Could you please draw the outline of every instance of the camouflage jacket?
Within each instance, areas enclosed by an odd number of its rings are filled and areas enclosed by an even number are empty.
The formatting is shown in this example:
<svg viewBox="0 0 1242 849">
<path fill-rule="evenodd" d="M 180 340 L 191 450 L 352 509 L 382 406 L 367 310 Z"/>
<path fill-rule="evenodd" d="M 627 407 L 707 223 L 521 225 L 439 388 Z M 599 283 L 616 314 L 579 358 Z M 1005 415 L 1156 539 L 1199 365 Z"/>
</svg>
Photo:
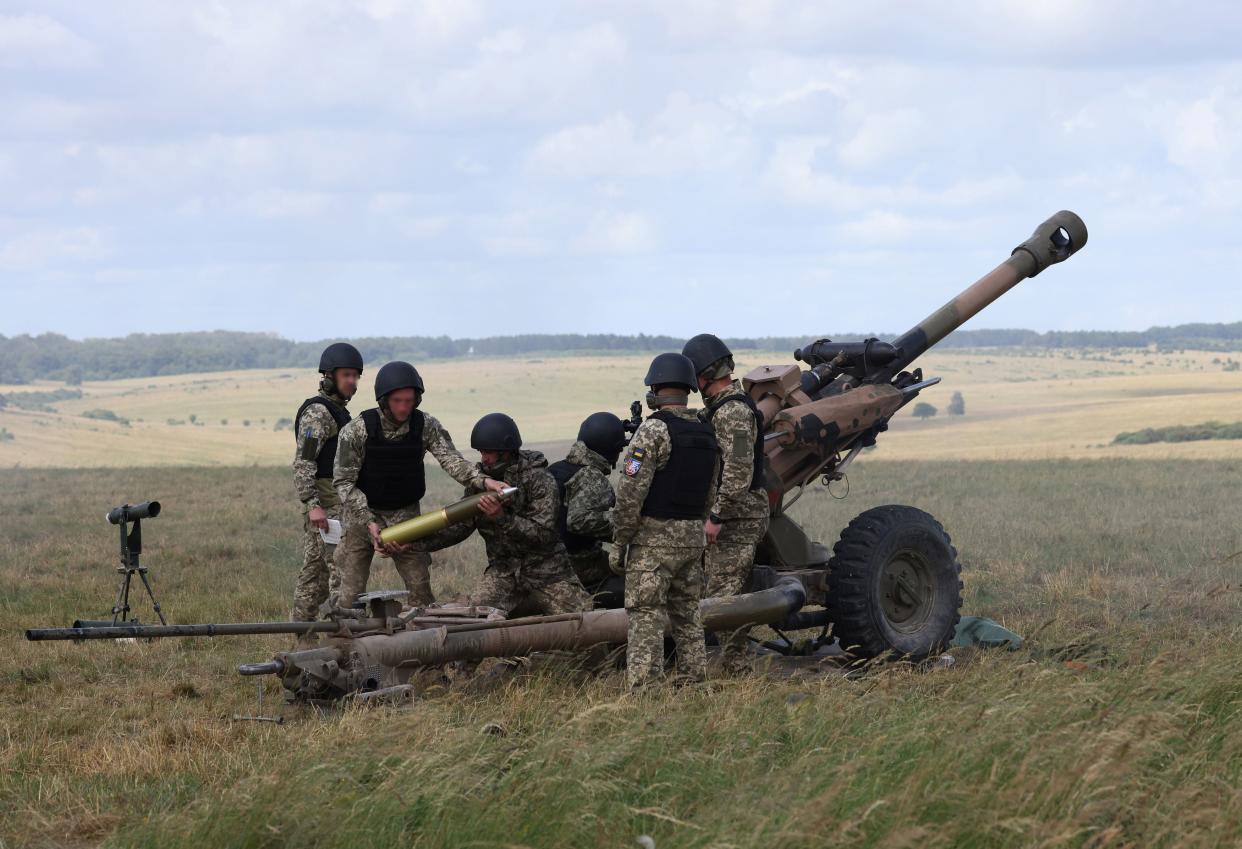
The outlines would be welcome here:
<svg viewBox="0 0 1242 849">
<path fill-rule="evenodd" d="M 705 544 L 703 525 L 707 512 L 701 520 L 664 519 L 640 515 L 656 470 L 666 467 L 671 455 L 671 439 L 667 426 L 658 419 L 647 418 L 639 427 L 632 438 L 624 458 L 626 473 L 622 474 L 617 487 L 614 514 L 614 543 L 619 546 L 634 544 L 702 548 Z M 644 449 L 645 458 L 634 475 L 628 473 L 630 459 L 636 449 Z M 696 421 L 699 417 L 697 411 L 686 408 L 666 407 L 678 417 Z M 715 503 L 715 485 L 707 503 Z"/>
<path fill-rule="evenodd" d="M 616 499 L 609 477 L 611 468 L 606 459 L 578 440 L 571 448 L 566 457 L 567 462 L 584 466 L 567 482 L 565 490 L 566 518 L 567 529 L 571 532 L 610 543 L 613 535 L 613 521 L 612 512 Z"/>
<path fill-rule="evenodd" d="M 761 481 L 755 482 L 755 489 L 750 489 L 753 470 L 754 449 L 758 426 L 753 413 L 747 403 L 729 402 L 718 408 L 711 421 L 722 455 L 723 463 L 718 491 L 709 512 L 723 519 L 761 518 L 767 515 L 769 507 Z M 734 395 L 745 397 L 740 381 L 733 380 L 727 388 L 705 400 L 709 406 Z"/>
<path fill-rule="evenodd" d="M 360 415 L 340 430 L 334 472 L 333 484 L 340 499 L 342 514 L 346 522 L 366 524 L 375 520 L 382 528 L 419 515 L 419 507 L 417 503 L 393 511 L 375 511 L 370 508 L 365 494 L 356 485 L 365 457 L 367 434 L 365 422 Z M 483 477 L 474 464 L 466 460 L 455 447 L 447 430 L 431 415 L 424 413 L 423 448 L 432 455 L 448 474 L 463 485 L 477 484 L 479 490 L 483 489 Z M 384 438 L 395 441 L 404 437 L 409 431 L 409 421 L 398 424 L 381 410 L 380 420 Z"/>
<path fill-rule="evenodd" d="M 295 422 L 296 451 L 292 466 L 295 491 L 305 511 L 320 506 L 333 513 L 340 503 L 330 481 L 319 482 L 316 477 L 318 456 L 325 443 L 337 435 L 338 429 L 336 422 L 327 408 L 321 404 L 310 405 L 303 413 L 300 420 Z M 344 408 L 349 401 L 334 393 L 330 393 L 321 389 L 317 394 L 328 402 Z"/>
<path fill-rule="evenodd" d="M 503 481 L 519 490 L 505 505 L 504 514 L 495 522 L 481 515 L 471 521 L 449 527 L 421 541 L 420 546 L 429 551 L 435 551 L 461 542 L 477 529 L 485 544 L 489 567 L 505 573 L 519 573 L 524 569 L 536 567 L 555 557 L 565 558 L 566 553 L 556 528 L 559 502 L 557 483 L 546 469 L 549 464 L 542 452 L 521 450 L 517 460 L 504 472 Z M 476 480 L 466 486 L 465 495 L 471 495 L 484 490 L 482 466 L 476 466 Z"/>
</svg>

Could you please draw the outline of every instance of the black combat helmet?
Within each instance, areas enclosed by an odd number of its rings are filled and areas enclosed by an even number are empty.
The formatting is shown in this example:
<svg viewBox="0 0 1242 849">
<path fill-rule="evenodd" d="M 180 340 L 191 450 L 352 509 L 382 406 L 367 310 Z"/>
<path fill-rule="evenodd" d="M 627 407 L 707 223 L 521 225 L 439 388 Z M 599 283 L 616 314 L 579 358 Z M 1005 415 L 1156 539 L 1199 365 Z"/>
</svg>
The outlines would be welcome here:
<svg viewBox="0 0 1242 849">
<path fill-rule="evenodd" d="M 355 369 L 361 374 L 363 370 L 363 358 L 357 348 L 346 342 L 335 342 L 326 347 L 321 354 L 318 371 L 322 373 L 328 373 L 338 368 L 346 368 Z"/>
<path fill-rule="evenodd" d="M 681 352 L 693 362 L 696 375 L 701 374 L 712 365 L 720 360 L 732 356 L 732 352 L 720 338 L 712 334 L 704 333 L 695 336 L 688 341 Z"/>
<path fill-rule="evenodd" d="M 470 444 L 475 450 L 506 451 L 515 451 L 521 447 L 522 441 L 516 422 L 504 413 L 489 413 L 481 418 L 475 425 L 471 433 Z"/>
<path fill-rule="evenodd" d="M 644 381 L 645 385 L 653 387 L 668 385 L 684 386 L 688 391 L 694 392 L 698 391 L 695 365 L 686 355 L 671 352 L 657 355 L 653 360 Z"/>
<path fill-rule="evenodd" d="M 378 402 L 392 392 L 404 388 L 413 388 L 420 397 L 424 391 L 424 384 L 415 367 L 405 361 L 394 361 L 386 364 L 379 369 L 375 382 L 375 397 Z"/>
<path fill-rule="evenodd" d="M 624 427 L 620 418 L 609 412 L 597 412 L 587 417 L 582 423 L 578 432 L 577 439 L 585 444 L 588 448 L 601 456 L 614 466 L 622 449 L 626 444 Z"/>
</svg>

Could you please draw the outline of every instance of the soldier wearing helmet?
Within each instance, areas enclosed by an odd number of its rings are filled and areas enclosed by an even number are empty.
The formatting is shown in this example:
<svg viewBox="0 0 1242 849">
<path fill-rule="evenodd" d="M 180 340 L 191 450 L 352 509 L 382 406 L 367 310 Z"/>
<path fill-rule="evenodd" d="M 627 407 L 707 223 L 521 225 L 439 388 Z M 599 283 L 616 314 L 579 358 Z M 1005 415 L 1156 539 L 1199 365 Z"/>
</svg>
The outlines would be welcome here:
<svg viewBox="0 0 1242 849">
<path fill-rule="evenodd" d="M 328 518 L 339 518 L 339 502 L 332 481 L 339 430 L 351 421 L 346 406 L 356 392 L 358 380 L 363 370 L 363 359 L 357 348 L 347 342 L 335 342 L 324 349 L 319 360 L 320 381 L 317 394 L 305 400 L 296 413 L 293 427 L 296 443 L 295 457 L 292 466 L 295 490 L 300 501 L 303 518 L 303 564 L 296 581 L 292 619 L 296 621 L 312 621 L 318 618 L 319 607 L 337 587 L 340 578 L 333 564 L 335 545 L 326 544 L 319 532 L 328 530 Z"/>
<path fill-rule="evenodd" d="M 701 334 L 689 339 L 682 351 L 694 364 L 697 385 L 704 399 L 703 419 L 712 426 L 722 450 L 721 478 L 704 527 L 707 544 L 704 561 L 707 595 L 714 598 L 744 593 L 749 586 L 756 548 L 768 528 L 769 506 L 764 487 L 763 419 L 754 402 L 733 377 L 734 363 L 732 352 L 722 340 L 711 334 Z M 723 668 L 732 674 L 744 673 L 749 667 L 747 657 L 747 628 L 740 628 L 723 638 Z"/>
<path fill-rule="evenodd" d="M 384 527 L 418 516 L 425 489 L 424 457 L 429 452 L 449 475 L 462 484 L 476 486 L 476 491 L 504 489 L 499 481 L 489 479 L 459 453 L 446 429 L 435 418 L 419 409 L 425 386 L 415 367 L 408 363 L 394 360 L 380 368 L 375 383 L 377 406 L 360 414 L 340 431 L 333 482 L 341 501 L 345 521 L 338 566 L 340 574 L 339 607 L 349 608 L 366 587 L 374 554 L 390 556 L 410 593 L 409 604 L 422 607 L 433 602 L 429 573 L 430 557 L 419 545 L 381 543 L 380 532 Z"/>
<path fill-rule="evenodd" d="M 471 597 L 476 604 L 498 608 L 508 614 L 519 608 L 553 615 L 590 609 L 590 598 L 573 571 L 557 530 L 559 500 L 556 482 L 548 470 L 548 462 L 541 452 L 523 449 L 521 436 L 515 420 L 502 413 L 491 413 L 478 420 L 471 434 L 471 447 L 481 452 L 476 480 L 466 485 L 466 496 L 483 491 L 477 480 L 496 479 L 518 491 L 506 501 L 492 495 L 480 501 L 480 514 L 474 521 L 452 526 L 423 541 L 428 550 L 437 550 L 461 542 L 477 529 L 484 541 L 488 560 L 481 583 Z"/>
<path fill-rule="evenodd" d="M 611 576 L 603 543 L 613 541 L 612 509 L 615 504 L 615 495 L 609 477 L 626 442 L 624 425 L 620 418 L 610 412 L 598 412 L 590 415 L 581 423 L 576 440 L 564 459 L 550 465 L 548 470 L 556 481 L 559 495 L 557 528 L 575 573 L 589 592 L 597 595 Z"/>
<path fill-rule="evenodd" d="M 631 689 L 639 689 L 664 678 L 663 640 L 667 624 L 676 644 L 677 677 L 694 681 L 705 678 L 706 656 L 698 603 L 703 595 L 702 560 L 705 542 L 704 528 L 719 469 L 719 451 L 713 429 L 688 408 L 689 394 L 698 390 L 694 365 L 683 354 L 667 353 L 655 357 L 644 381 L 650 388 L 646 401 L 653 412 L 639 427 L 630 441 L 616 495 L 614 542 L 609 564 L 615 573 L 625 575 L 625 606 L 628 614 L 627 677 Z"/>
</svg>

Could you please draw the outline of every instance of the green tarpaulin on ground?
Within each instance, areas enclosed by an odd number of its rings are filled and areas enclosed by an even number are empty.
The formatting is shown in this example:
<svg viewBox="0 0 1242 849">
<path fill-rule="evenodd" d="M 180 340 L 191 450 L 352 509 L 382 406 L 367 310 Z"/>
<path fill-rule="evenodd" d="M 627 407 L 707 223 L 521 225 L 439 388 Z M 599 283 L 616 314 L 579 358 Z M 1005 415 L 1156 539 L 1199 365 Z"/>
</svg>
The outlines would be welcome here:
<svg viewBox="0 0 1242 849">
<path fill-rule="evenodd" d="M 987 648 L 995 648 L 1008 647 L 1010 651 L 1019 649 L 1023 643 L 1023 637 L 987 618 L 972 616 L 962 616 L 950 645 L 957 647 L 977 646 Z"/>
</svg>

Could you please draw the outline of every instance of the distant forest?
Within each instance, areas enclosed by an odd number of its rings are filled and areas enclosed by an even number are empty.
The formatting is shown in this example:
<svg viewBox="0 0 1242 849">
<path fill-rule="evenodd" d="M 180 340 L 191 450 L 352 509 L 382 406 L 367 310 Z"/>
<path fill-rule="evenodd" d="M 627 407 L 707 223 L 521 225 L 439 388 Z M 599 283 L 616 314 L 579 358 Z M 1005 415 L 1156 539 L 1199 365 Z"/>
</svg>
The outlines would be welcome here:
<svg viewBox="0 0 1242 849">
<path fill-rule="evenodd" d="M 25 383 L 41 379 L 60 380 L 75 384 L 81 381 L 244 369 L 313 367 L 327 341 L 297 342 L 270 334 L 221 331 L 131 335 L 121 338 L 73 340 L 59 334 L 0 336 L 0 382 Z M 435 359 L 544 355 L 579 353 L 634 353 L 679 350 L 684 340 L 667 336 L 590 334 L 539 334 L 468 339 L 442 337 L 373 337 L 352 339 L 370 364 L 399 358 L 417 362 Z M 939 344 L 943 348 L 1012 347 L 1045 348 L 1127 348 L 1155 346 L 1163 350 L 1187 349 L 1232 351 L 1242 349 L 1242 321 L 1228 324 L 1188 324 L 1133 332 L 1083 331 L 1040 333 L 1028 330 L 957 330 Z M 812 337 L 754 337 L 726 339 L 736 349 L 792 351 L 810 341 Z M 857 341 L 863 334 L 842 334 L 830 338 Z M 898 334 L 868 334 L 889 340 Z"/>
</svg>

